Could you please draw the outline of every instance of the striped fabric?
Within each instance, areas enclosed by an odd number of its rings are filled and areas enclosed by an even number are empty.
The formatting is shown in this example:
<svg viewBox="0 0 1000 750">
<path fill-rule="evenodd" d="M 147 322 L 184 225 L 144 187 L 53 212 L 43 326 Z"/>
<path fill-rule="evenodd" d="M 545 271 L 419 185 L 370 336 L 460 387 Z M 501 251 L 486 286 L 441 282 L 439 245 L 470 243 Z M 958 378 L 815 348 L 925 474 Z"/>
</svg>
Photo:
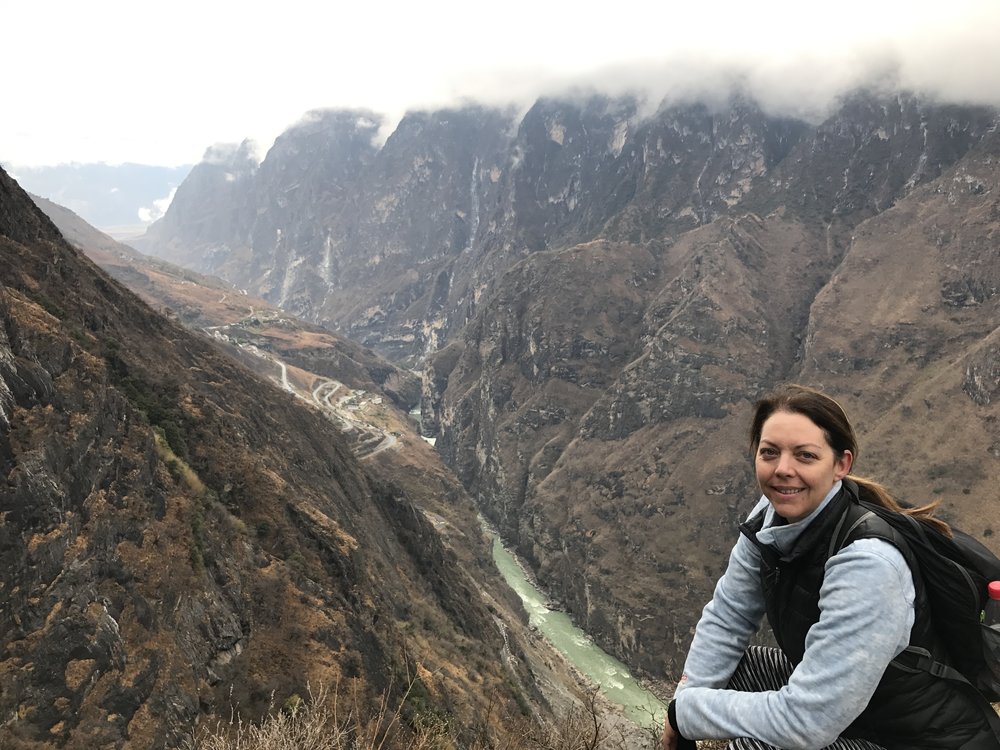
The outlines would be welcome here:
<svg viewBox="0 0 1000 750">
<path fill-rule="evenodd" d="M 748 692 L 759 692 L 779 689 L 788 682 L 793 669 L 792 665 L 778 649 L 750 645 L 729 682 L 728 688 Z M 879 746 L 864 740 L 840 738 L 824 750 L 884 750 Z M 769 744 L 750 738 L 738 738 L 728 743 L 727 750 L 781 750 Z"/>
</svg>

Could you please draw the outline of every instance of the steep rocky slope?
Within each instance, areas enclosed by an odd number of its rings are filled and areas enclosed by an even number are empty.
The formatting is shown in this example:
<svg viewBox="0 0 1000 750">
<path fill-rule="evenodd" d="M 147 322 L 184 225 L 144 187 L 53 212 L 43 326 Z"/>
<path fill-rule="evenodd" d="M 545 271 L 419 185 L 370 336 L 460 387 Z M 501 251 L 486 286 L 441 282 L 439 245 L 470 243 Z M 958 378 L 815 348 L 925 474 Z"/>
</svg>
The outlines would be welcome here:
<svg viewBox="0 0 1000 750">
<path fill-rule="evenodd" d="M 509 609 L 495 587 L 472 507 L 461 489 L 430 461 L 404 472 L 381 455 L 367 471 L 351 456 L 339 431 L 324 417 L 246 371 L 209 342 L 155 313 L 71 248 L 13 181 L 0 171 L 0 460 L 6 480 L 0 503 L 0 744 L 10 748 L 177 747 L 201 718 L 228 718 L 233 707 L 249 719 L 318 683 L 356 691 L 362 702 L 377 705 L 384 691 L 400 692 L 415 674 L 420 684 L 405 712 L 435 711 L 471 727 L 482 704 L 534 698 L 533 684 L 521 661 L 499 657 L 518 644 L 514 627 L 506 639 L 494 619 Z"/>
<path fill-rule="evenodd" d="M 195 166 L 177 190 L 166 214 L 147 230 L 147 234 L 162 237 L 161 242 L 169 246 L 168 257 L 179 264 L 197 271 L 207 272 L 244 245 L 245 227 L 253 207 L 253 183 L 258 165 L 253 143 L 245 142 L 237 146 L 214 146 L 207 149 L 201 162 Z"/>
</svg>

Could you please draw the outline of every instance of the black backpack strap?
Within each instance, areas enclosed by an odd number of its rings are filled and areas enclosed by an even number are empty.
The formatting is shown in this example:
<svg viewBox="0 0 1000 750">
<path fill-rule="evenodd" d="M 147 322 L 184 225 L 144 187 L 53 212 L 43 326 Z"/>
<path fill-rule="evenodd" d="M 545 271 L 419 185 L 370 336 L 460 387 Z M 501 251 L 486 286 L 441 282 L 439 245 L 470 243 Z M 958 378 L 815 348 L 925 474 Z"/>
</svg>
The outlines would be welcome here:
<svg viewBox="0 0 1000 750">
<path fill-rule="evenodd" d="M 981 693 L 961 672 L 942 662 L 934 659 L 927 650 L 917 647 L 909 646 L 890 662 L 890 666 L 909 672 L 926 672 L 937 678 L 947 680 L 958 690 L 967 696 L 973 703 L 981 708 L 983 715 L 994 734 L 1000 739 L 1000 717 L 989 702 L 985 700 Z"/>
<path fill-rule="evenodd" d="M 870 518 L 875 517 L 875 513 L 851 502 L 845 510 L 838 522 L 831 537 L 827 558 L 831 557 L 845 546 L 852 533 L 863 523 Z M 858 509 L 864 511 L 858 516 Z"/>
</svg>

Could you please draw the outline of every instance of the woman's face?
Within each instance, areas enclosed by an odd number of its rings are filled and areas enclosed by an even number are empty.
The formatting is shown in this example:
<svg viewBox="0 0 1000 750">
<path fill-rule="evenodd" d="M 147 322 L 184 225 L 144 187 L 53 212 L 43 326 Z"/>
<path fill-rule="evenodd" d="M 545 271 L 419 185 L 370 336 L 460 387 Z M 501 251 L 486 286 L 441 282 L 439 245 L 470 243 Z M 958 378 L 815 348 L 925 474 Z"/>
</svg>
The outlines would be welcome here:
<svg viewBox="0 0 1000 750">
<path fill-rule="evenodd" d="M 803 414 L 780 411 L 773 414 L 764 422 L 755 459 L 756 476 L 761 490 L 777 513 L 790 522 L 802 520 L 816 509 L 836 482 L 849 474 L 853 460 L 852 452 L 846 451 L 838 458 L 829 444 L 822 429 Z"/>
</svg>

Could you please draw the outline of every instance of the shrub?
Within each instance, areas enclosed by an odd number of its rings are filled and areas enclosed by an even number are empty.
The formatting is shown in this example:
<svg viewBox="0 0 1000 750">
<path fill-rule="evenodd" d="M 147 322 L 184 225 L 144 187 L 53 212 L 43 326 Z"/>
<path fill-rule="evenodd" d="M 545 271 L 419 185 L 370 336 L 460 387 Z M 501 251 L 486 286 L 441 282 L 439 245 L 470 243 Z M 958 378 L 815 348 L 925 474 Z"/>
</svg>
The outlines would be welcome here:
<svg viewBox="0 0 1000 750">
<path fill-rule="evenodd" d="M 590 693 L 581 708 L 552 724 L 541 725 L 525 717 L 500 717 L 494 715 L 494 703 L 487 709 L 472 737 L 456 738 L 453 723 L 436 714 L 419 713 L 413 723 L 405 723 L 404 712 L 413 684 L 392 711 L 387 691 L 378 706 L 366 711 L 362 708 L 359 696 L 355 695 L 347 715 L 343 715 L 337 694 L 322 688 L 315 692 L 309 689 L 307 699 L 294 695 L 279 712 L 273 708 L 259 724 L 246 723 L 236 716 L 205 731 L 188 746 L 194 750 L 447 750 L 460 747 L 470 750 L 622 750 L 659 747 L 659 729 L 647 730 L 640 735 L 608 727 L 601 714 L 596 693 Z M 724 747 L 724 743 L 718 745 L 701 743 L 702 748 Z"/>
</svg>

